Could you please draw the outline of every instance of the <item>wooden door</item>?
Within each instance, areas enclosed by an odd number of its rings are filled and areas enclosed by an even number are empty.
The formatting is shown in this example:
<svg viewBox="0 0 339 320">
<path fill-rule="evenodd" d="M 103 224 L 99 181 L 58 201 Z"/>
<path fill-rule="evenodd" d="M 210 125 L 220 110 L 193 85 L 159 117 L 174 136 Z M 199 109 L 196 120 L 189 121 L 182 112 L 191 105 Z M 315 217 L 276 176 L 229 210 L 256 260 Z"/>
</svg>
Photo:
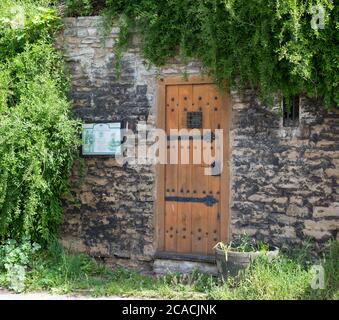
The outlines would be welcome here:
<svg viewBox="0 0 339 320">
<path fill-rule="evenodd" d="M 208 79 L 195 77 L 186 82 L 180 78 L 169 78 L 160 80 L 158 95 L 158 126 L 166 130 L 167 138 L 167 164 L 158 166 L 157 196 L 158 232 L 158 251 L 185 254 L 209 255 L 213 253 L 213 246 L 220 241 L 227 241 L 228 234 L 229 182 L 228 157 L 229 151 L 229 105 L 225 95 Z M 216 145 L 212 137 L 216 129 L 223 129 L 223 165 L 220 174 L 212 175 L 206 175 L 205 169 L 213 164 L 213 159 L 202 155 L 208 147 L 211 151 L 211 156 L 214 157 Z M 200 144 L 191 138 L 181 136 L 180 140 L 173 133 L 173 129 L 181 129 L 194 130 L 201 138 Z M 200 156 L 201 164 L 193 164 L 193 151 L 196 157 Z M 205 128 L 212 130 L 212 135 L 206 138 L 203 134 Z"/>
</svg>

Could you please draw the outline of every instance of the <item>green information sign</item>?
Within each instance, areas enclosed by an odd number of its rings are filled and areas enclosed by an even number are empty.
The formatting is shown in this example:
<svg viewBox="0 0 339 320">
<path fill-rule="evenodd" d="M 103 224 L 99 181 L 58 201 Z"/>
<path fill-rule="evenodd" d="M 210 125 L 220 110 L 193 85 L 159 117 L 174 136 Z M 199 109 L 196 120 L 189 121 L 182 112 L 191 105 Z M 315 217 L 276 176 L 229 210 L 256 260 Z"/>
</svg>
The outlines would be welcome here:
<svg viewBox="0 0 339 320">
<path fill-rule="evenodd" d="M 82 138 L 83 142 L 82 147 L 82 155 L 120 155 L 121 149 L 121 125 L 120 121 L 115 123 L 91 123 L 83 124 L 83 129 Z"/>
</svg>

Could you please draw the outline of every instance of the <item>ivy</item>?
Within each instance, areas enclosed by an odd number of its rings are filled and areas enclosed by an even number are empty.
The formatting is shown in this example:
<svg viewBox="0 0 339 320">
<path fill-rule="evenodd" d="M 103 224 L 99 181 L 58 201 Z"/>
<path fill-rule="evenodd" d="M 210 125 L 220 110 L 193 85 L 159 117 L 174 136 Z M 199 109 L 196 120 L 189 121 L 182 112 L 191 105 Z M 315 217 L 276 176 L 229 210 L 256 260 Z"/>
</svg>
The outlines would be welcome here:
<svg viewBox="0 0 339 320">
<path fill-rule="evenodd" d="M 126 21 L 130 29 L 139 28 L 142 39 L 144 57 L 157 66 L 163 66 L 171 56 L 180 55 L 186 61 L 189 57 L 201 60 L 207 72 L 215 78 L 218 83 L 227 81 L 230 87 L 236 86 L 241 89 L 248 86 L 258 89 L 262 97 L 271 102 L 275 94 L 289 96 L 303 92 L 312 97 L 322 98 L 327 107 L 338 105 L 338 6 L 331 0 L 205 0 L 107 0 L 103 13 L 105 20 L 111 22 L 119 17 L 124 17 L 122 30 L 118 44 L 118 59 L 121 55 L 121 47 L 127 47 Z"/>
<path fill-rule="evenodd" d="M 23 1 L 3 0 L 0 5 L 0 182 L 0 240 L 13 239 L 20 241 L 26 237 L 43 244 L 57 233 L 61 215 L 61 195 L 67 191 L 69 174 L 73 160 L 76 156 L 78 145 L 78 121 L 72 118 L 70 112 L 70 104 L 66 96 L 69 81 L 65 75 L 62 57 L 54 48 L 54 38 L 61 25 L 61 20 L 54 9 L 48 6 L 48 2 L 28 0 Z"/>
</svg>

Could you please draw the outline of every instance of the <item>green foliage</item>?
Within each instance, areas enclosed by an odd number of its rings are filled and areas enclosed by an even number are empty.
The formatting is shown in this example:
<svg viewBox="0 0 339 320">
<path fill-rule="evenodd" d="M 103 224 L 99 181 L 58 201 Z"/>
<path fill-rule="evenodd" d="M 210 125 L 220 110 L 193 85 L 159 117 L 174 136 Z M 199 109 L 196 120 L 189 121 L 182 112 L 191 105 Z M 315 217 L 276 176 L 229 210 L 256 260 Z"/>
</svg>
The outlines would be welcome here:
<svg viewBox="0 0 339 320">
<path fill-rule="evenodd" d="M 49 243 L 45 251 L 40 252 L 40 254 L 35 260 L 32 265 L 32 269 L 26 282 L 28 290 L 51 290 L 60 293 L 66 293 L 83 287 L 86 288 L 90 287 L 94 283 L 104 283 L 106 277 L 112 274 L 112 271 L 108 268 L 98 263 L 92 258 L 85 254 L 72 254 L 63 248 L 57 240 L 56 238 L 52 238 Z"/>
<path fill-rule="evenodd" d="M 61 19 L 56 14 L 55 9 L 47 7 L 48 1 L 28 0 L 2 0 L 0 4 L 0 62 L 3 62 L 23 51 L 27 43 L 34 43 L 41 40 L 50 42 L 52 41 L 56 31 L 61 27 Z"/>
<path fill-rule="evenodd" d="M 36 243 L 32 243 L 27 239 L 23 239 L 21 244 L 14 240 L 7 240 L 4 245 L 0 246 L 0 269 L 5 270 L 6 274 L 5 278 L 7 282 L 9 288 L 17 292 L 23 291 L 25 287 L 26 271 L 27 268 L 30 264 L 35 253 L 40 249 L 40 245 Z"/>
<path fill-rule="evenodd" d="M 70 117 L 70 105 L 66 96 L 68 81 L 65 76 L 62 58 L 53 45 L 53 35 L 60 25 L 60 20 L 55 11 L 43 5 L 46 1 L 13 1 L 5 0 L 0 5 L 0 171 L 0 241 L 7 239 L 20 239 L 27 236 L 40 243 L 45 242 L 57 231 L 61 216 L 60 196 L 67 191 L 67 183 L 71 165 L 79 144 L 78 133 L 78 122 Z M 19 18 L 12 12 L 20 12 Z"/>
<path fill-rule="evenodd" d="M 324 282 L 325 289 L 321 289 L 313 290 L 310 288 L 305 292 L 304 296 L 308 299 L 332 299 L 339 300 L 339 241 L 330 241 L 325 249 L 323 256 L 319 264 L 323 266 L 324 270 L 325 278 L 325 284 Z"/>
<path fill-rule="evenodd" d="M 201 60 L 209 73 L 220 83 L 227 79 L 229 85 L 241 88 L 249 86 L 258 88 L 262 96 L 270 103 L 276 93 L 288 96 L 304 92 L 313 97 L 322 97 L 327 106 L 338 105 L 339 100 L 338 91 L 338 8 L 331 0 L 255 0 L 251 1 L 217 0 L 106 0 L 106 6 L 103 13 L 106 27 L 117 17 L 122 17 L 122 30 L 118 45 L 118 54 L 127 44 L 126 22 L 130 28 L 137 27 L 141 32 L 144 56 L 155 65 L 161 66 L 171 57 L 178 54 L 183 58 L 193 57 Z M 320 5 L 325 9 L 324 21 L 325 29 L 313 29 L 311 23 L 315 18 L 313 11 L 314 5 Z"/>
<path fill-rule="evenodd" d="M 222 286 L 216 286 L 210 293 L 210 298 L 215 299 L 315 299 L 338 299 L 339 295 L 339 241 L 330 241 L 324 253 L 323 258 L 318 261 L 310 258 L 309 254 L 299 249 L 294 252 L 284 253 L 274 260 L 269 261 L 264 255 L 255 261 L 238 279 L 231 278 L 227 279 Z M 314 274 L 312 271 L 312 265 L 321 265 L 324 269 L 325 282 L 324 289 L 312 289 L 311 284 Z"/>
<path fill-rule="evenodd" d="M 87 276 L 104 275 L 110 271 L 102 265 L 98 264 L 93 258 L 84 253 L 72 255 L 66 250 L 62 247 L 55 237 L 49 244 L 47 250 L 48 257 L 48 261 L 53 268 L 57 268 L 64 276 L 65 281 L 69 280 L 74 281 L 82 278 Z"/>
<path fill-rule="evenodd" d="M 333 241 L 329 243 L 329 244 L 324 256 L 323 261 L 324 268 L 325 274 L 325 285 L 326 291 L 320 291 L 322 297 L 328 299 L 334 297 L 339 301 L 339 241 Z M 319 294 L 319 289 L 318 292 Z"/>
<path fill-rule="evenodd" d="M 113 270 L 100 264 L 85 254 L 72 254 L 62 248 L 55 239 L 49 242 L 48 248 L 33 255 L 29 259 L 25 282 L 27 291 L 47 290 L 58 293 L 84 293 L 96 296 L 107 296 L 111 295 L 184 299 L 256 299 L 339 299 L 339 293 L 339 242 L 335 241 L 329 243 L 322 259 L 318 261 L 305 260 L 305 254 L 299 250 L 292 255 L 282 254 L 276 259 L 269 261 L 264 257 L 259 258 L 240 276 L 236 278 L 229 277 L 225 280 L 195 271 L 190 274 L 171 273 L 164 276 L 153 277 L 119 267 Z M 325 289 L 311 289 L 311 281 L 314 275 L 311 270 L 313 264 L 323 265 L 325 272 Z M 0 286 L 8 285 L 6 278 L 0 265 Z M 4 256 L 0 254 L 0 263 Z"/>
<path fill-rule="evenodd" d="M 88 15 L 92 12 L 93 8 L 92 7 L 91 0 L 66 0 L 64 1 L 65 9 L 65 15 L 70 16 L 84 16 Z"/>
<path fill-rule="evenodd" d="M 228 278 L 223 285 L 215 288 L 211 293 L 211 298 L 216 299 L 244 299 L 248 300 L 259 299 L 277 299 L 281 300 L 286 299 L 301 299 L 305 291 L 309 288 L 312 275 L 310 271 L 304 268 L 295 261 L 283 255 L 278 258 L 270 262 L 264 256 L 255 260 L 253 264 L 238 279 Z"/>
<path fill-rule="evenodd" d="M 269 245 L 261 241 L 257 241 L 246 234 L 241 234 L 243 235 L 238 235 L 234 237 L 234 238 L 229 244 L 225 244 L 221 242 L 217 243 L 215 247 L 220 249 L 224 251 L 226 254 L 228 251 L 247 252 L 256 252 L 254 251 L 267 252 L 269 249 Z"/>
</svg>

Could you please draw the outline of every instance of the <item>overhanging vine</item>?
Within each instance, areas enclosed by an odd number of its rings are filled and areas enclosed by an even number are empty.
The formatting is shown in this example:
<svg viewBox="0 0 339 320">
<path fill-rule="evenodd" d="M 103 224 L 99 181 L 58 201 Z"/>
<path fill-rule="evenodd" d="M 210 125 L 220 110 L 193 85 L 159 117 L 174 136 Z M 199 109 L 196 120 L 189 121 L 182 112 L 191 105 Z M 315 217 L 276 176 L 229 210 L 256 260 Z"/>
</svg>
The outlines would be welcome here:
<svg viewBox="0 0 339 320">
<path fill-rule="evenodd" d="M 158 66 L 164 65 L 169 58 L 175 56 L 199 58 L 210 74 L 219 82 L 226 80 L 232 87 L 236 84 L 240 87 L 249 86 L 257 88 L 264 99 L 271 101 L 277 92 L 287 97 L 305 91 L 310 97 L 321 97 L 327 107 L 338 105 L 338 7 L 332 0 L 238 0 L 142 0 L 138 1 L 128 0 L 107 0 L 103 14 L 106 22 L 119 17 L 123 27 L 116 50 L 121 54 L 121 50 L 127 45 L 126 23 L 130 29 L 137 27 L 142 37 L 143 54 L 150 62 Z"/>
</svg>

